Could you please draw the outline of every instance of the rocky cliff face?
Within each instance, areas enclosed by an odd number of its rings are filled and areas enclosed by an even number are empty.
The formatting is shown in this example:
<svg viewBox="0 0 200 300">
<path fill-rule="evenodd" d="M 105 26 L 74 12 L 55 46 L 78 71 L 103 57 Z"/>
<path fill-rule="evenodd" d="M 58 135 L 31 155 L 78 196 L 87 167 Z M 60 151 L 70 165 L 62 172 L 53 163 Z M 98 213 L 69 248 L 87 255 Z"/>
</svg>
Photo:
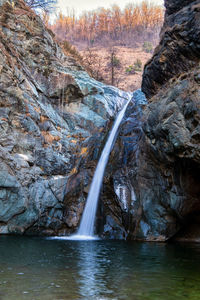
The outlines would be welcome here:
<svg viewBox="0 0 200 300">
<path fill-rule="evenodd" d="M 165 0 L 166 12 L 165 20 L 161 35 L 161 40 L 152 58 L 147 64 L 144 71 L 142 89 L 149 100 L 149 104 L 141 103 L 141 94 L 139 97 L 140 101 L 129 106 L 115 146 L 111 155 L 110 164 L 107 171 L 107 181 L 111 181 L 109 186 L 104 183 L 104 196 L 103 200 L 107 221 L 104 227 L 104 235 L 112 237 L 117 235 L 123 237 L 151 241 L 165 241 L 175 236 L 178 239 L 194 241 L 200 241 L 200 191 L 199 184 L 200 162 L 200 46 L 200 1 L 178 1 Z"/>
<path fill-rule="evenodd" d="M 141 92 L 137 91 L 132 95 L 102 84 L 90 78 L 78 63 L 70 57 L 66 56 L 55 42 L 52 33 L 46 29 L 39 18 L 19 0 L 10 5 L 8 1 L 0 0 L 0 7 L 0 167 L 0 233 L 60 235 L 69 234 L 77 229 L 97 162 L 116 114 L 128 98 L 134 97 L 128 108 L 106 170 L 97 217 L 97 229 L 102 236 L 110 238 L 132 238 L 151 241 L 165 241 L 178 234 L 178 239 L 200 241 L 200 189 L 199 185 L 200 153 L 200 16 L 200 1 L 166 0 L 166 18 L 161 34 L 161 41 L 152 58 L 145 67 L 142 88 L 149 99 L 149 105 Z"/>
<path fill-rule="evenodd" d="M 144 111 L 142 128 L 144 132 L 139 145 L 138 158 L 133 166 L 136 171 L 136 175 L 132 176 L 138 204 L 141 208 L 138 220 L 138 228 L 135 232 L 137 238 L 152 240 L 166 240 L 172 237 L 178 232 L 179 239 L 200 241 L 200 187 L 199 183 L 200 165 L 200 1 L 178 1 L 165 0 L 166 16 L 164 26 L 161 33 L 161 41 L 152 58 L 146 65 L 144 72 L 142 88 L 150 102 Z"/>
<path fill-rule="evenodd" d="M 12 2 L 6 1 L 0 1 L 0 161 L 0 233 L 41 234 L 68 234 L 77 228 L 97 161 L 113 119 L 120 108 L 131 95 L 120 91 L 112 87 L 106 86 L 90 78 L 78 63 L 70 57 L 64 55 L 61 49 L 55 42 L 52 33 L 46 29 L 38 16 L 26 6 L 22 0 Z"/>
<path fill-rule="evenodd" d="M 145 94 L 149 98 L 156 94 L 159 88 L 163 88 L 165 84 L 168 84 L 169 80 L 180 75 L 185 72 L 187 73 L 191 68 L 195 68 L 199 64 L 200 44 L 200 5 L 199 1 L 191 1 L 187 0 L 183 1 L 179 0 L 175 1 L 165 0 L 166 12 L 164 26 L 161 32 L 161 40 L 159 45 L 156 49 L 152 59 L 147 64 L 143 76 L 142 89 Z"/>
</svg>

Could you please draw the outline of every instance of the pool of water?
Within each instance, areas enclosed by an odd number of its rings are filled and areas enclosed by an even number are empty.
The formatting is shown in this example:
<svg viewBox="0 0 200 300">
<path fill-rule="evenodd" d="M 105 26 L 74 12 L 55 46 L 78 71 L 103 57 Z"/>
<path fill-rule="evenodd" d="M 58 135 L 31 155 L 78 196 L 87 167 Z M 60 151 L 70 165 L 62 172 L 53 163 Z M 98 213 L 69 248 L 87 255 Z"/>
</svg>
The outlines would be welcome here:
<svg viewBox="0 0 200 300">
<path fill-rule="evenodd" d="M 43 238 L 15 237 L 4 237 L 0 236 L 0 300 L 12 300 L 35 299 L 46 300 L 97 299 L 101 300 L 112 299 L 149 300 L 163 300 L 167 299 L 176 300 L 180 299 L 195 300 L 200 299 L 200 245 L 190 244 L 164 244 L 142 243 L 119 241 L 103 241 L 99 240 L 89 241 L 51 240 Z"/>
</svg>

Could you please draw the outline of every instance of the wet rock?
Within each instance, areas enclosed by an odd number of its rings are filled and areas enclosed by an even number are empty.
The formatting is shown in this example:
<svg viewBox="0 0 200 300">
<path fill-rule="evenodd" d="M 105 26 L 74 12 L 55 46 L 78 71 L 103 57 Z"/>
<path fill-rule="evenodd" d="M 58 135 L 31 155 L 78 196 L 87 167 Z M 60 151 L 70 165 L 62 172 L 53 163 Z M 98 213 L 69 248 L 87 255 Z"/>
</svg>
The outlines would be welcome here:
<svg viewBox="0 0 200 300">
<path fill-rule="evenodd" d="M 103 236 L 104 238 L 115 239 L 126 239 L 127 235 L 126 231 L 118 224 L 115 221 L 112 217 L 108 215 L 106 218 L 106 225 L 105 223 L 103 232 L 104 230 Z"/>
<path fill-rule="evenodd" d="M 144 94 L 139 90 L 133 93 L 133 100 L 129 105 L 126 112 L 125 117 L 120 127 L 118 137 L 111 153 L 107 167 L 103 184 L 103 187 L 100 199 L 100 208 L 98 225 L 100 234 L 104 237 L 109 238 L 126 239 L 135 238 L 137 230 L 137 237 L 138 235 L 142 211 L 142 207 L 139 196 L 137 198 L 137 188 L 135 183 L 135 179 L 137 174 L 136 163 L 138 155 L 139 147 L 140 142 L 143 136 L 142 125 L 142 121 L 143 109 L 147 103 Z M 100 219 L 101 215 L 103 215 L 104 219 Z"/>
</svg>

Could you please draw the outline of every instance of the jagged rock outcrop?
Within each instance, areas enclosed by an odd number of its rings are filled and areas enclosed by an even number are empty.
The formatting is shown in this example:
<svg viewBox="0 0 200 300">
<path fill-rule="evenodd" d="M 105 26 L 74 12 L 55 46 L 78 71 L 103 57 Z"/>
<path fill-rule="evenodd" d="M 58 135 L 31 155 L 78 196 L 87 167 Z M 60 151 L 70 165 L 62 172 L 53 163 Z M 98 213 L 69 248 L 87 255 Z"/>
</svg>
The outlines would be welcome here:
<svg viewBox="0 0 200 300">
<path fill-rule="evenodd" d="M 195 68 L 199 63 L 200 51 L 200 4 L 199 0 L 195 1 L 191 1 L 187 0 L 183 1 L 177 0 L 178 1 L 165 0 L 166 12 L 164 26 L 161 32 L 161 40 L 159 45 L 156 49 L 152 58 L 147 64 L 144 71 L 142 85 L 142 89 L 145 94 L 149 98 L 157 93 L 158 89 L 163 88 L 165 84 L 167 85 L 170 79 L 174 77 L 176 78 L 183 73 L 190 71 L 191 68 Z"/>
<path fill-rule="evenodd" d="M 137 204 L 140 209 L 137 224 L 134 228 L 134 234 L 136 238 L 151 240 L 165 241 L 174 236 L 178 232 L 179 239 L 186 240 L 200 241 L 200 188 L 199 184 L 200 164 L 200 49 L 200 1 L 176 1 L 166 0 L 166 17 L 161 36 L 161 41 L 152 58 L 145 67 L 142 88 L 150 102 L 146 107 L 143 114 L 143 135 L 140 140 L 137 155 L 137 160 L 132 164 L 135 174 L 131 179 L 136 194 Z M 128 166 L 131 170 L 131 162 Z"/>
<path fill-rule="evenodd" d="M 165 22 L 169 21 L 167 20 L 168 16 L 175 13 L 179 11 L 183 8 L 190 4 L 191 4 L 192 1 L 190 0 L 181 0 L 183 1 L 177 0 L 172 1 L 166 0 L 165 0 L 166 14 Z"/>
<path fill-rule="evenodd" d="M 64 55 L 61 49 L 55 41 L 52 33 L 45 28 L 39 17 L 20 0 L 15 1 L 0 1 L 0 8 L 0 233 L 39 234 L 53 235 L 70 233 L 77 228 L 87 195 L 93 172 L 113 118 L 124 103 L 131 95 L 112 87 L 106 86 L 92 79 L 73 58 Z"/>
</svg>

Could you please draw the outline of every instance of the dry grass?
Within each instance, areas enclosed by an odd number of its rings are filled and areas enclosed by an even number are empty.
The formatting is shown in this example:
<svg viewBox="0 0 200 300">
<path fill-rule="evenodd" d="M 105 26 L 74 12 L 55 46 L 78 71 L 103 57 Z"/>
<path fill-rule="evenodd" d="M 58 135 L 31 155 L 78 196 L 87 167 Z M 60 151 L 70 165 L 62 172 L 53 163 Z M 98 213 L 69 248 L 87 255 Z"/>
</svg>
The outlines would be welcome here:
<svg viewBox="0 0 200 300">
<path fill-rule="evenodd" d="M 132 91 L 141 87 L 142 77 L 142 71 L 138 71 L 133 74 L 126 74 L 126 70 L 130 65 L 134 65 L 134 62 L 138 59 L 140 59 L 142 63 L 142 69 L 146 62 L 150 59 L 152 55 L 151 53 L 147 53 L 143 51 L 142 47 L 138 48 L 131 48 L 123 46 L 115 47 L 116 51 L 116 55 L 120 62 L 120 67 L 115 69 L 116 75 L 116 81 L 115 85 L 121 89 L 127 91 Z M 101 47 L 102 48 L 91 48 L 96 54 L 96 56 L 101 58 L 101 64 L 100 69 L 102 76 L 107 84 L 111 84 L 111 68 L 108 66 L 110 57 L 109 49 Z M 81 55 L 84 57 L 86 51 L 81 51 Z"/>
<path fill-rule="evenodd" d="M 45 131 L 41 131 L 42 134 L 44 138 L 46 143 L 49 144 L 51 144 L 55 141 L 59 141 L 61 138 L 59 136 L 55 136 L 50 133 Z"/>
<path fill-rule="evenodd" d="M 76 167 L 75 167 L 70 171 L 70 175 L 73 175 L 78 173 L 78 171 Z"/>
<path fill-rule="evenodd" d="M 87 154 L 88 148 L 87 147 L 83 147 L 81 150 L 80 155 L 86 156 L 85 155 Z"/>
<path fill-rule="evenodd" d="M 78 62 L 89 74 L 90 75 L 92 75 L 92 71 L 89 67 L 89 66 L 84 63 L 84 60 L 82 56 L 80 51 L 77 50 L 75 46 L 73 46 L 70 42 L 66 41 L 60 43 L 60 45 L 65 55 L 73 57 L 77 63 Z"/>
<path fill-rule="evenodd" d="M 83 62 L 82 57 L 78 51 L 75 46 L 74 46 L 70 43 L 67 41 L 63 41 L 65 42 L 61 43 L 61 46 L 65 54 L 71 56 L 78 62 L 81 64 L 83 64 Z"/>
<path fill-rule="evenodd" d="M 6 118 L 1 118 L 1 121 L 8 121 L 8 119 Z"/>
<path fill-rule="evenodd" d="M 43 123 L 49 119 L 47 116 L 41 115 L 40 118 L 40 122 Z"/>
<path fill-rule="evenodd" d="M 40 113 L 41 111 L 40 107 L 37 107 L 35 106 L 33 107 L 36 112 Z"/>
<path fill-rule="evenodd" d="M 77 144 L 77 140 L 73 140 L 75 139 L 71 140 L 71 141 L 73 144 Z"/>
<path fill-rule="evenodd" d="M 16 65 L 18 66 L 17 62 L 16 57 L 18 57 L 18 55 L 14 49 L 13 49 L 12 45 L 8 42 L 6 36 L 2 33 L 4 32 L 0 31 L 0 41 L 1 39 L 0 46 L 0 50 L 4 57 L 5 57 L 8 64 L 11 69 L 14 69 Z M 0 25 L 1 27 L 1 22 Z M 6 40 L 6 44 L 5 42 Z"/>
</svg>

